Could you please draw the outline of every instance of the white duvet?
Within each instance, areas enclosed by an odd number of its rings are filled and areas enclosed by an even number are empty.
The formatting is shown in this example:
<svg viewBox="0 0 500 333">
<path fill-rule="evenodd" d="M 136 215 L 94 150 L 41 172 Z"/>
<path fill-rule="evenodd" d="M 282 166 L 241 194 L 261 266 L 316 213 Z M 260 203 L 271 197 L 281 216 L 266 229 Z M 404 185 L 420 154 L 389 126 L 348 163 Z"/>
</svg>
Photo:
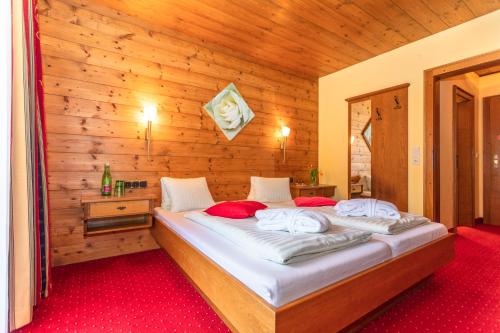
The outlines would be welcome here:
<svg viewBox="0 0 500 333">
<path fill-rule="evenodd" d="M 370 239 L 371 233 L 364 231 L 354 230 L 340 226 L 330 226 L 328 231 L 320 234 L 290 234 L 289 232 L 277 231 L 263 231 L 258 229 L 255 218 L 237 220 L 212 216 L 202 212 L 191 212 L 184 215 L 184 217 L 213 231 L 242 248 L 250 254 L 281 264 L 287 264 L 306 260 L 312 257 L 339 250 L 366 242 Z"/>
</svg>

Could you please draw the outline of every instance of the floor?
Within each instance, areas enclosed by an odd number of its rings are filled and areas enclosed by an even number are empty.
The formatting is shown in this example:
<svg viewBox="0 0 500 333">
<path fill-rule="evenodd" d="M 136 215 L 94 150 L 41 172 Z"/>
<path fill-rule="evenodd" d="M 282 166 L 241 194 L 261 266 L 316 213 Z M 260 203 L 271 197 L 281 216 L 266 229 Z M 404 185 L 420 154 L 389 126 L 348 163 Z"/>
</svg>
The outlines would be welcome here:
<svg viewBox="0 0 500 333">
<path fill-rule="evenodd" d="M 224 324 L 178 270 L 169 257 L 160 250 L 155 250 L 141 253 L 54 268 L 53 274 L 53 290 L 51 296 L 35 309 L 33 323 L 17 332 L 46 332 L 59 331 L 82 332 L 112 331 L 117 332 L 229 332 Z M 388 311 L 365 327 L 362 332 L 500 332 L 500 227 L 480 226 L 476 228 L 459 227 L 456 243 L 456 259 L 438 272 L 430 279 L 410 292 Z"/>
</svg>

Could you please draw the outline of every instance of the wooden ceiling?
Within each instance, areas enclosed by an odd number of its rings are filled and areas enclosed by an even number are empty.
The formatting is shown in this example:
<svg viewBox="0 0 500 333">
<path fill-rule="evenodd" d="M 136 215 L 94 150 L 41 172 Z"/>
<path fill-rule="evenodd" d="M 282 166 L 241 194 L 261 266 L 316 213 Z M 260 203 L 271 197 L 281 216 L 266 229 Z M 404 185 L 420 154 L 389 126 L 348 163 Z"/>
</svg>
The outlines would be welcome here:
<svg viewBox="0 0 500 333">
<path fill-rule="evenodd" d="M 91 2 L 104 8 L 128 15 L 147 25 L 149 29 L 174 32 L 190 38 L 199 43 L 264 64 L 270 64 L 282 70 L 306 77 L 320 77 L 422 38 L 465 22 L 500 8 L 500 0 L 243 0 L 239 1 L 219 0 L 72 0 L 83 4 Z"/>
</svg>

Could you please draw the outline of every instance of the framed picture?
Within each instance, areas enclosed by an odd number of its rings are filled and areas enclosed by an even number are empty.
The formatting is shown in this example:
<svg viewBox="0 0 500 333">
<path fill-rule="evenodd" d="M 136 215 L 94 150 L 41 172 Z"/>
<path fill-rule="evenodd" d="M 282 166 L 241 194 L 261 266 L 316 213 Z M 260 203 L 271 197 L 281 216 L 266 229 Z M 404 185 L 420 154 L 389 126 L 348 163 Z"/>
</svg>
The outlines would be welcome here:
<svg viewBox="0 0 500 333">
<path fill-rule="evenodd" d="M 211 101 L 204 105 L 205 111 L 213 118 L 215 122 L 224 134 L 228 140 L 232 140 L 254 117 L 255 115 L 249 107 L 233 83 L 230 83 L 227 87 L 215 96 Z"/>
</svg>

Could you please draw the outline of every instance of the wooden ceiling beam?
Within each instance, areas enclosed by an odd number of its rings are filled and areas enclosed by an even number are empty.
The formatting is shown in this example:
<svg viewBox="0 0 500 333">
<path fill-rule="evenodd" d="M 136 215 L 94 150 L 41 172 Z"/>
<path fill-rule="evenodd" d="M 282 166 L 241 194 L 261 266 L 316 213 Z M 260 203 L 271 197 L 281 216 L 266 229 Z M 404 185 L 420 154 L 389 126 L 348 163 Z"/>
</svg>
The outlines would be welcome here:
<svg viewBox="0 0 500 333">
<path fill-rule="evenodd" d="M 394 3 L 408 14 L 412 18 L 418 22 L 432 33 L 436 33 L 444 30 L 449 27 L 444 21 L 421 0 L 393 0 Z"/>
<path fill-rule="evenodd" d="M 375 20 L 368 14 L 352 3 L 342 3 L 337 1 L 321 0 L 274 0 L 283 3 L 293 3 L 295 6 L 289 6 L 290 10 L 295 10 L 297 14 L 333 33 L 339 33 L 351 42 L 373 53 L 379 54 L 405 44 L 409 41 L 400 34 L 395 32 L 386 26 Z M 321 15 L 316 14 L 321 12 Z"/>
<path fill-rule="evenodd" d="M 244 47 L 259 48 L 267 48 L 265 41 L 272 45 L 280 45 L 292 52 L 296 53 L 300 56 L 304 53 L 304 49 L 307 48 L 312 57 L 313 61 L 323 65 L 328 70 L 345 67 L 348 63 L 339 60 L 335 57 L 330 56 L 336 52 L 329 44 L 322 44 L 298 34 L 292 39 L 289 37 L 294 34 L 290 29 L 283 27 L 264 17 L 254 14 L 259 11 L 251 11 L 244 8 L 233 5 L 225 1 L 220 2 L 213 0 L 209 2 L 193 0 L 187 5 L 181 2 L 175 3 L 178 7 L 188 11 L 193 7 L 200 11 L 204 17 L 225 26 L 229 34 L 244 39 L 249 36 L 255 37 L 249 45 L 235 45 L 234 48 Z M 312 59 L 304 59 L 306 64 L 310 64 Z"/>
<path fill-rule="evenodd" d="M 369 14 L 376 20 L 404 36 L 408 41 L 417 40 L 428 36 L 431 32 L 417 21 L 413 19 L 410 15 L 399 7 L 396 3 L 391 0 L 355 0 L 352 2 L 361 9 Z"/>
<path fill-rule="evenodd" d="M 500 0 L 464 0 L 468 8 L 472 11 L 475 16 L 480 16 L 490 12 L 496 10 L 500 7 Z"/>
<path fill-rule="evenodd" d="M 465 2 L 456 0 L 455 1 L 443 0 L 424 0 L 428 7 L 433 11 L 450 27 L 463 23 L 474 18 L 475 16 Z"/>
<path fill-rule="evenodd" d="M 299 35 L 313 42 L 329 45 L 335 52 L 336 56 L 350 66 L 353 62 L 353 58 L 361 60 L 374 55 L 373 51 L 367 50 L 353 43 L 352 41 L 341 34 L 332 32 L 314 23 L 307 20 L 300 15 L 291 11 L 286 8 L 288 2 L 268 2 L 262 3 L 258 0 L 249 0 L 239 3 L 239 6 L 244 6 L 248 10 L 255 9 L 259 5 L 261 16 L 267 16 L 276 24 L 286 27 L 290 30 L 289 37 Z"/>
<path fill-rule="evenodd" d="M 192 50 L 186 56 L 186 63 L 218 58 L 215 64 L 235 70 L 243 67 L 256 69 L 260 66 L 274 69 L 273 76 L 281 82 L 278 72 L 307 80 L 328 74 L 438 32 L 500 8 L 500 0 L 266 0 L 225 1 L 221 0 L 165 1 L 160 0 L 54 0 L 41 2 L 41 7 L 54 6 L 61 2 L 82 10 L 89 4 L 99 14 L 114 18 L 142 29 L 150 35 L 152 46 L 168 51 L 178 47 Z M 110 23 L 102 22 L 90 29 L 117 29 L 106 32 L 117 37 L 116 32 L 124 29 Z M 68 18 L 58 16 L 59 20 L 78 25 L 80 18 L 70 14 Z M 142 32 L 137 35 L 133 33 L 126 38 L 148 41 Z M 91 19 L 87 18 L 85 24 L 93 24 Z"/>
</svg>

